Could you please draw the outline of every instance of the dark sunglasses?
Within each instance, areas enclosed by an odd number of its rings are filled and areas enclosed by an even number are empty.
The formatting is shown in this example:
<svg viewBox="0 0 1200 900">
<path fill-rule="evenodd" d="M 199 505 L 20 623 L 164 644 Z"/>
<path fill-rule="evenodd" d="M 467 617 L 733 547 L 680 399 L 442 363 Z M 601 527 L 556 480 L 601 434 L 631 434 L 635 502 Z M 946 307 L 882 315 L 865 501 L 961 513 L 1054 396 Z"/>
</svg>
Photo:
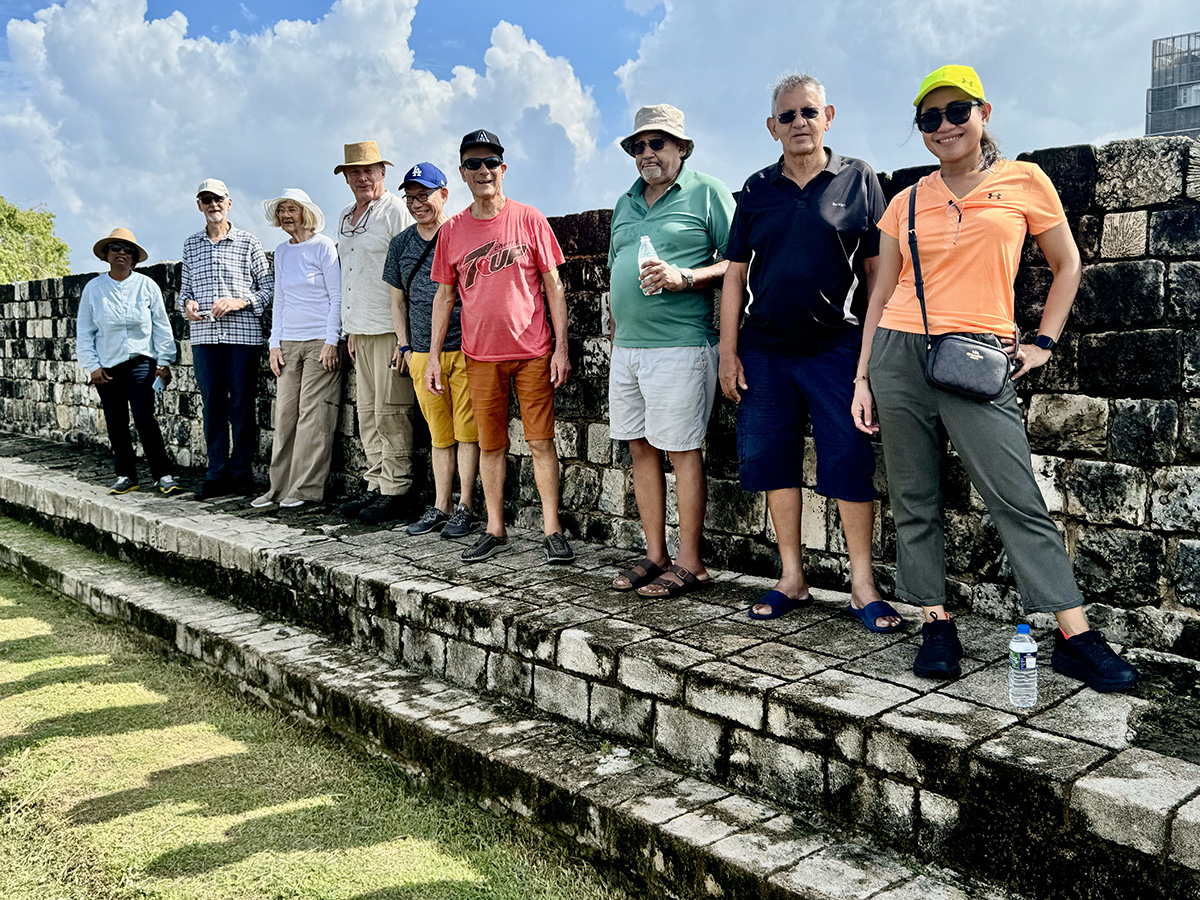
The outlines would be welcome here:
<svg viewBox="0 0 1200 900">
<path fill-rule="evenodd" d="M 643 154 L 647 146 L 656 153 L 662 150 L 666 145 L 666 139 L 660 138 L 654 138 L 647 141 L 640 140 L 633 142 L 630 146 L 630 155 L 635 157 Z"/>
<path fill-rule="evenodd" d="M 983 105 L 978 99 L 970 101 L 955 101 L 948 104 L 943 108 L 931 108 L 922 112 L 915 117 L 916 124 L 921 132 L 929 134 L 936 132 L 941 126 L 943 117 L 953 125 L 961 125 L 967 122 L 974 107 Z"/>
<path fill-rule="evenodd" d="M 136 251 L 131 245 L 115 242 L 111 242 L 106 247 L 106 253 L 110 253 L 115 252 L 131 256 L 136 255 Z"/>
<path fill-rule="evenodd" d="M 207 205 L 215 203 L 220 204 L 225 198 L 214 195 L 203 195 L 198 198 L 202 205 Z"/>
<path fill-rule="evenodd" d="M 780 112 L 774 116 L 775 120 L 780 123 L 785 125 L 790 124 L 795 121 L 797 114 L 808 120 L 814 119 L 820 115 L 821 109 L 809 106 L 796 110 L 791 109 Z"/>
<path fill-rule="evenodd" d="M 485 166 L 490 170 L 494 170 L 503 164 L 502 158 L 498 156 L 491 156 L 486 158 L 469 158 L 462 161 L 462 167 L 472 171 L 478 170 L 481 166 Z"/>
</svg>

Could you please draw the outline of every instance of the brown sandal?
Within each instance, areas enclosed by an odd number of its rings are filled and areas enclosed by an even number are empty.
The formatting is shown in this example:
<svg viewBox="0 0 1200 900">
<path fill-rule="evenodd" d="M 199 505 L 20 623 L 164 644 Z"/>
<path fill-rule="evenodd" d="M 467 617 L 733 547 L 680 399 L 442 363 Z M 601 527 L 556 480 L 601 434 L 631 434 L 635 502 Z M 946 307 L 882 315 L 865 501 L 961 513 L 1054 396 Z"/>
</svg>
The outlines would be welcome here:
<svg viewBox="0 0 1200 900">
<path fill-rule="evenodd" d="M 679 597 L 708 586 L 710 579 L 707 575 L 701 579 L 688 570 L 672 563 L 664 573 L 648 584 L 638 589 L 639 596 L 650 599 L 674 598 Z M 648 593 L 646 588 L 665 588 L 665 590 Z M 679 581 L 668 577 L 673 574 Z"/>
<path fill-rule="evenodd" d="M 649 557 L 644 557 L 632 563 L 627 569 L 620 572 L 612 584 L 613 589 L 619 591 L 629 591 L 637 589 L 653 582 L 667 570 L 654 563 Z M 629 583 L 626 585 L 618 585 L 617 580 L 623 578 Z"/>
</svg>

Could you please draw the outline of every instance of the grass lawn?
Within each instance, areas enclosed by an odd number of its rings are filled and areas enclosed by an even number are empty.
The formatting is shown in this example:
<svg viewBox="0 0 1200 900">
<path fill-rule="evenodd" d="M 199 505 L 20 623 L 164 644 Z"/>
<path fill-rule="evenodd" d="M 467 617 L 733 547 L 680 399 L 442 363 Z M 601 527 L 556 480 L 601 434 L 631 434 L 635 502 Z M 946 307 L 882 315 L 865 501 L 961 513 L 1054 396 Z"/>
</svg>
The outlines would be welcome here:
<svg viewBox="0 0 1200 900">
<path fill-rule="evenodd" d="M 328 898 L 343 900 L 440 900 L 446 898 L 613 900 L 624 897 L 521 822 L 498 818 L 468 804 L 447 802 L 408 787 L 386 763 L 365 758 L 335 742 L 236 698 L 197 673 L 145 650 L 118 628 L 97 620 L 84 610 L 0 570 L 0 899 L 45 900 Z"/>
</svg>

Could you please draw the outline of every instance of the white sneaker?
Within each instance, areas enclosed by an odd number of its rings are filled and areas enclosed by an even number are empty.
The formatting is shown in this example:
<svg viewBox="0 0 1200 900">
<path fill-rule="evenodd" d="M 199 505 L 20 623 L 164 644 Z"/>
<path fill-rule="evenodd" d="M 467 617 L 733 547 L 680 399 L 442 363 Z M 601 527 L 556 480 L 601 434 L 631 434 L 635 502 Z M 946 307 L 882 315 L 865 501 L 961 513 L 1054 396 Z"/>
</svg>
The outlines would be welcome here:
<svg viewBox="0 0 1200 900">
<path fill-rule="evenodd" d="M 274 505 L 275 501 L 270 493 L 261 496 L 253 500 L 250 505 L 252 508 L 259 509 L 265 508 Z"/>
<path fill-rule="evenodd" d="M 301 507 L 308 502 L 303 499 L 292 497 L 288 497 L 279 502 L 279 507 L 289 509 Z"/>
</svg>

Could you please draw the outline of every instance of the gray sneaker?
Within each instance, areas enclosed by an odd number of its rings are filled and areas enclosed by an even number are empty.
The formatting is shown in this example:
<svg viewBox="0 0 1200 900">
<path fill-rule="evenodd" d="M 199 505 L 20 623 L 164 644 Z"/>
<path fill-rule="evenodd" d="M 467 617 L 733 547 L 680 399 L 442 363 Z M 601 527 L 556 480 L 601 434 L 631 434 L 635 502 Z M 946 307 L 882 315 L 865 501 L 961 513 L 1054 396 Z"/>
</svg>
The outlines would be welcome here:
<svg viewBox="0 0 1200 900">
<path fill-rule="evenodd" d="M 463 562 L 472 563 L 482 561 L 509 550 L 508 537 L 498 538 L 489 533 L 485 533 L 475 544 L 461 553 L 460 557 Z"/>
<path fill-rule="evenodd" d="M 161 493 L 166 496 L 171 496 L 182 493 L 182 488 L 177 484 L 172 476 L 168 475 L 159 479 L 157 483 L 158 488 Z"/>
<path fill-rule="evenodd" d="M 109 495 L 121 495 L 138 490 L 138 484 L 130 478 L 126 476 L 120 476 L 110 488 Z"/>
<path fill-rule="evenodd" d="M 575 554 L 569 544 L 565 535 L 560 531 L 546 536 L 544 544 L 547 562 L 557 564 L 567 563 L 575 559 Z"/>
<path fill-rule="evenodd" d="M 428 506 L 420 518 L 405 529 L 409 535 L 423 535 L 439 529 L 446 524 L 450 517 L 435 506 Z"/>
<path fill-rule="evenodd" d="M 481 520 L 463 504 L 459 504 L 450 515 L 441 532 L 442 538 L 453 538 L 462 537 L 475 532 L 481 527 Z"/>
</svg>

